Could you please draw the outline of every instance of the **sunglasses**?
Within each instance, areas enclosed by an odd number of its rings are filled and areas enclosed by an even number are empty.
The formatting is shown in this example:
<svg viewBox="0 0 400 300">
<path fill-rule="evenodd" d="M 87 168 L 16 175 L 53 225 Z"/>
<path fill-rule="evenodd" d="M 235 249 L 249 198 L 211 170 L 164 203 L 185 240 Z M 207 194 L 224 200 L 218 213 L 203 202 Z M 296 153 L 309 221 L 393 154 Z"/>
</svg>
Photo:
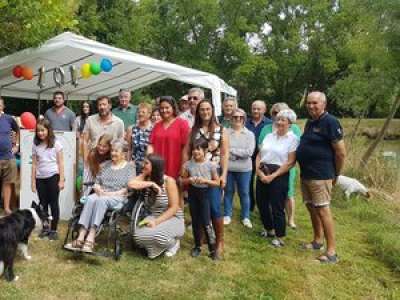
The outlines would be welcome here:
<svg viewBox="0 0 400 300">
<path fill-rule="evenodd" d="M 244 119 L 244 116 L 232 116 L 232 118 L 237 119 Z"/>
<path fill-rule="evenodd" d="M 199 98 L 195 96 L 190 96 L 189 95 L 188 100 L 198 100 Z"/>
</svg>

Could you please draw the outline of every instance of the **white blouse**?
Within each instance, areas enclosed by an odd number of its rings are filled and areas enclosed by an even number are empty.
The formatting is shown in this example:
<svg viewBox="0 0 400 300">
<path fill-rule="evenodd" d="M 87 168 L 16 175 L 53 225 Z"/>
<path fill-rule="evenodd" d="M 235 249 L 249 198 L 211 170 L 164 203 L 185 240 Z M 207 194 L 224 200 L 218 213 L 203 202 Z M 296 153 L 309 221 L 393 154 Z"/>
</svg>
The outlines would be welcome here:
<svg viewBox="0 0 400 300">
<path fill-rule="evenodd" d="M 281 165 L 285 164 L 288 160 L 289 153 L 295 152 L 299 144 L 299 139 L 293 132 L 289 131 L 283 136 L 279 136 L 275 130 L 274 132 L 267 135 L 260 146 L 260 162 L 266 164 L 273 164 L 281 166 Z"/>
</svg>

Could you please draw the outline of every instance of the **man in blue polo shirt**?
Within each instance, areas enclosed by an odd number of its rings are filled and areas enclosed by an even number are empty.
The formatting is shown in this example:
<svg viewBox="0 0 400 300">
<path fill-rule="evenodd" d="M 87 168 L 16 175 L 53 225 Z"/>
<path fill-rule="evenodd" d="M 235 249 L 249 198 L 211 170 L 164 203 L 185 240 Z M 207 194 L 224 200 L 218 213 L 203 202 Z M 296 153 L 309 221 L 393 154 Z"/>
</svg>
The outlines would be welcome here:
<svg viewBox="0 0 400 300">
<path fill-rule="evenodd" d="M 17 176 L 17 170 L 16 161 L 14 155 L 17 152 L 19 144 L 18 145 L 19 137 L 19 128 L 16 122 L 13 117 L 9 115 L 4 113 L 4 100 L 0 97 L 0 180 L 2 183 L 2 193 L 4 204 L 4 211 L 6 215 L 12 214 L 11 213 L 10 203 L 12 191 L 12 184 L 16 182 Z M 16 144 L 13 148 L 12 137 L 13 131 L 16 135 Z"/>
<path fill-rule="evenodd" d="M 335 183 L 343 168 L 346 154 L 342 128 L 338 120 L 326 111 L 326 105 L 327 103 L 325 94 L 321 92 L 313 92 L 308 95 L 306 104 L 308 112 L 311 118 L 306 123 L 303 135 L 301 137 L 299 146 L 296 151 L 297 161 L 299 162 L 301 174 L 301 188 L 304 201 L 310 214 L 314 236 L 312 242 L 303 245 L 305 249 L 321 250 L 323 248 L 324 238 L 325 237 L 327 245 L 326 253 L 317 259 L 322 263 L 337 263 L 337 258 L 333 217 L 330 209 L 331 193 L 332 187 Z"/>
<path fill-rule="evenodd" d="M 265 102 L 261 100 L 255 100 L 251 106 L 251 116 L 247 120 L 245 126 L 248 130 L 252 131 L 255 137 L 256 145 L 258 144 L 258 140 L 262 129 L 265 125 L 273 123 L 269 118 L 265 117 L 265 115 L 267 108 Z M 254 187 L 254 178 L 256 173 L 255 166 L 255 160 L 258 153 L 258 147 L 256 147 L 252 156 L 252 171 L 250 185 L 250 211 L 254 211 L 255 204 Z"/>
</svg>

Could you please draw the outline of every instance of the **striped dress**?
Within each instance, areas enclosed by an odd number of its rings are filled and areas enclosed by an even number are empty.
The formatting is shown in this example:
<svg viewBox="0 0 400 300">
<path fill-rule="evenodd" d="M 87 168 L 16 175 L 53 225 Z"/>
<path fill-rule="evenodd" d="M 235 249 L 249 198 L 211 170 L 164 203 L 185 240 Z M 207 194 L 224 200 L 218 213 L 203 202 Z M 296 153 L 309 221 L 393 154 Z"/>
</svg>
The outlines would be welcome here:
<svg viewBox="0 0 400 300">
<path fill-rule="evenodd" d="M 176 243 L 176 240 L 182 238 L 185 230 L 184 223 L 184 216 L 182 211 L 180 208 L 174 216 L 152 228 L 144 226 L 137 229 L 134 236 L 135 243 L 140 247 L 146 249 L 149 258 L 153 259 L 157 257 Z M 150 216 L 146 217 L 149 219 L 155 219 L 168 209 L 168 198 L 164 184 L 161 194 L 160 194 L 155 197 L 154 203 L 149 208 L 150 212 Z M 145 203 L 148 203 L 149 197 L 149 193 L 146 192 L 145 197 Z"/>
</svg>

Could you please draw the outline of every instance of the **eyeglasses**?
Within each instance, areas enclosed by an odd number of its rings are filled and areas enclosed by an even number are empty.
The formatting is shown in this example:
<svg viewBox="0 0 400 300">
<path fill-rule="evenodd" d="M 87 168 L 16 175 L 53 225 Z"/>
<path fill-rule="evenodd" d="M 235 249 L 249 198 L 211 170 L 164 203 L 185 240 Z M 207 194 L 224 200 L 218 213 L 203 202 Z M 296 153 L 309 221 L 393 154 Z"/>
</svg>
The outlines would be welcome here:
<svg viewBox="0 0 400 300">
<path fill-rule="evenodd" d="M 232 118 L 237 119 L 244 119 L 244 116 L 232 116 Z"/>
<path fill-rule="evenodd" d="M 196 96 L 190 96 L 189 95 L 188 100 L 198 100 L 200 99 Z"/>
</svg>

